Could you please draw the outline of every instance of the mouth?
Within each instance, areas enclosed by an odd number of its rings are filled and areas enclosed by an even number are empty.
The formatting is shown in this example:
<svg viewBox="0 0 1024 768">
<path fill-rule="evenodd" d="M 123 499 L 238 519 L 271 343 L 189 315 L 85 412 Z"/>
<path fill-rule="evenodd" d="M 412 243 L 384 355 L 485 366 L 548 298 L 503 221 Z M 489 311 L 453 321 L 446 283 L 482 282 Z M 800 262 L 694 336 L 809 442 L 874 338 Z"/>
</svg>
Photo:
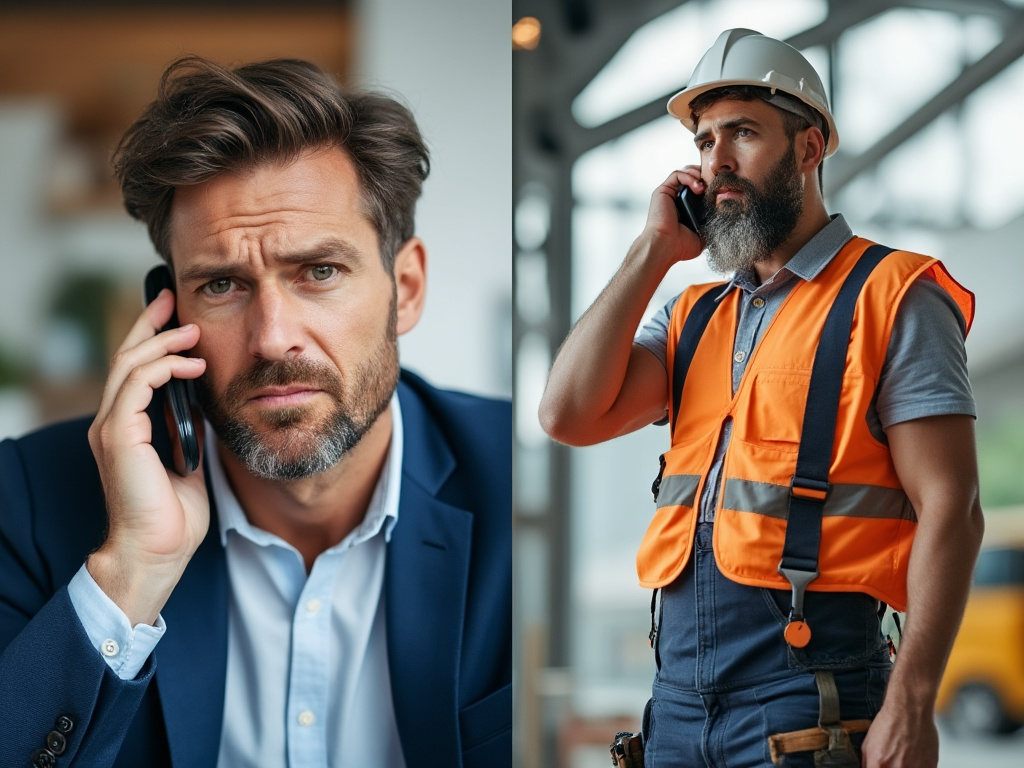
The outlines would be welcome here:
<svg viewBox="0 0 1024 768">
<path fill-rule="evenodd" d="M 744 196 L 744 192 L 740 189 L 728 188 L 722 188 L 716 192 L 715 198 L 716 202 L 728 199 L 740 199 Z"/>
<path fill-rule="evenodd" d="M 262 408 L 272 408 L 293 407 L 304 404 L 323 391 L 313 386 L 302 384 L 294 384 L 286 386 L 274 386 L 261 388 L 248 398 L 248 402 Z"/>
</svg>

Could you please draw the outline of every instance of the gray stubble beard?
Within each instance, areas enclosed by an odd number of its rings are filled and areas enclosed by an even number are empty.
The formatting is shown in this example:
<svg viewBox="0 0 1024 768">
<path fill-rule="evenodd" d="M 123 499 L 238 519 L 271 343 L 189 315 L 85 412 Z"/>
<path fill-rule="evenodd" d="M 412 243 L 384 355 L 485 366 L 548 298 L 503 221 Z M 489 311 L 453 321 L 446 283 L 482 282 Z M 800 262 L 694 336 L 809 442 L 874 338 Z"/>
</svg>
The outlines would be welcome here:
<svg viewBox="0 0 1024 768">
<path fill-rule="evenodd" d="M 324 365 L 303 360 L 287 361 L 261 360 L 234 378 L 223 396 L 216 395 L 205 376 L 196 381 L 196 390 L 205 415 L 224 444 L 254 476 L 269 480 L 289 482 L 308 478 L 331 469 L 352 451 L 387 408 L 397 385 L 399 374 L 397 335 L 396 297 L 393 292 L 386 332 L 371 357 L 354 371 L 354 379 L 346 392 L 340 373 Z M 226 404 L 243 398 L 246 392 L 268 385 L 286 385 L 290 383 L 309 383 L 320 387 L 334 402 L 333 410 L 317 423 L 306 424 L 309 409 L 301 406 L 267 414 L 266 421 L 276 437 L 286 435 L 284 444 L 272 446 L 251 423 L 243 419 Z"/>
</svg>

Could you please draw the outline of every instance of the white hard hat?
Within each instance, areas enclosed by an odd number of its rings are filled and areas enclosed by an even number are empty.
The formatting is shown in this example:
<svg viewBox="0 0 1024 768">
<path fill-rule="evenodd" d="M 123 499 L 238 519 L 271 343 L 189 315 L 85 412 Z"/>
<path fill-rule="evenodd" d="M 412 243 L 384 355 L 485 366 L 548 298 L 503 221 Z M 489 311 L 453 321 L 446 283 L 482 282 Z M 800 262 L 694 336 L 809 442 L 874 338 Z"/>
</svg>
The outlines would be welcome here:
<svg viewBox="0 0 1024 768">
<path fill-rule="evenodd" d="M 828 140 L 824 155 L 829 156 L 836 151 L 839 142 L 838 135 L 821 80 L 816 71 L 799 51 L 786 43 L 763 35 L 753 30 L 738 28 L 724 31 L 699 61 L 685 89 L 674 95 L 668 102 L 668 112 L 679 119 L 688 130 L 695 133 L 696 127 L 691 117 L 690 104 L 693 99 L 707 91 L 729 85 L 748 85 L 768 88 L 774 94 L 778 91 L 796 98 L 820 114 L 827 123 Z M 784 104 L 779 104 L 780 108 L 787 109 Z"/>
</svg>

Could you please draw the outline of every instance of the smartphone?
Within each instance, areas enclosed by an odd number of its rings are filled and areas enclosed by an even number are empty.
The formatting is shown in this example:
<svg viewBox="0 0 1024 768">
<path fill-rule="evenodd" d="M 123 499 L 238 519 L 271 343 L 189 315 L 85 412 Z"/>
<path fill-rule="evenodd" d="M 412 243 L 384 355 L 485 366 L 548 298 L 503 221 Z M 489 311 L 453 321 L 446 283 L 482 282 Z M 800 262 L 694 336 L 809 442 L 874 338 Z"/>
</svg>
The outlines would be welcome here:
<svg viewBox="0 0 1024 768">
<path fill-rule="evenodd" d="M 156 424 L 165 424 L 167 419 L 161 418 L 165 403 L 169 405 L 176 428 L 176 435 L 169 435 L 171 456 L 162 456 L 166 465 L 182 475 L 188 475 L 199 466 L 200 452 L 192 411 L 196 403 L 192 380 L 172 379 L 165 385 L 160 387 L 154 400 L 155 408 L 149 413 L 154 425 L 154 438 L 160 431 Z M 165 287 L 174 292 L 175 285 L 169 268 L 162 264 L 151 269 L 146 276 L 144 285 L 145 303 L 150 304 Z M 162 332 L 179 326 L 176 309 Z"/>
<path fill-rule="evenodd" d="M 679 222 L 700 236 L 702 232 L 705 216 L 704 197 L 693 192 L 689 186 L 683 185 L 674 199 L 676 205 Z"/>
</svg>

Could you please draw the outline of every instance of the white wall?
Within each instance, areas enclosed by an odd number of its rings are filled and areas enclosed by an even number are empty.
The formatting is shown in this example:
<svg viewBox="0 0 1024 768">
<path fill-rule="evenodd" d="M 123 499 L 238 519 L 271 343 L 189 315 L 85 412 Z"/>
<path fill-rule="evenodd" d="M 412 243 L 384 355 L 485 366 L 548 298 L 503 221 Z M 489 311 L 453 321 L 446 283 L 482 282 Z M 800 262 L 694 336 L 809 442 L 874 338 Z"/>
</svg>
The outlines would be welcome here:
<svg viewBox="0 0 1024 768">
<path fill-rule="evenodd" d="M 483 0 L 364 0 L 357 10 L 359 27 L 357 73 L 363 86 L 383 89 L 399 94 L 416 116 L 432 154 L 432 170 L 417 210 L 417 228 L 428 249 L 429 286 L 426 312 L 418 327 L 402 339 L 402 363 L 441 385 L 481 393 L 511 395 L 511 20 L 508 4 Z"/>
</svg>

